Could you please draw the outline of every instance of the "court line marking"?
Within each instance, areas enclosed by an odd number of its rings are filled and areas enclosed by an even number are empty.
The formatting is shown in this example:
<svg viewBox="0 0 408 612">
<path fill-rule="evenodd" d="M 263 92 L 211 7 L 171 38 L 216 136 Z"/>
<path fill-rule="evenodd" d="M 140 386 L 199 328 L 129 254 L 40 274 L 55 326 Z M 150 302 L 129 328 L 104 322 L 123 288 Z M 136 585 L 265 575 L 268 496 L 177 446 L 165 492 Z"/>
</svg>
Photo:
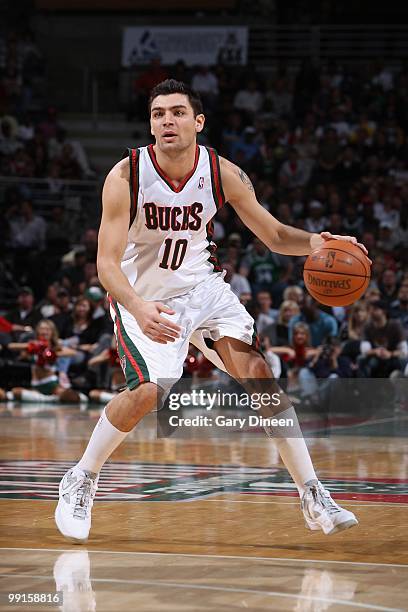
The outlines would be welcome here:
<svg viewBox="0 0 408 612">
<path fill-rule="evenodd" d="M 189 504 L 199 502 L 216 502 L 231 503 L 254 504 L 267 504 L 300 506 L 300 502 L 296 501 L 292 502 L 288 501 L 254 501 L 246 500 L 208 499 L 213 493 L 207 495 L 203 495 L 196 499 L 189 499 L 176 501 L 172 500 L 146 500 L 142 503 L 167 504 L 180 504 L 184 503 Z M 408 509 L 408 503 L 396 503 L 390 502 L 382 504 L 376 504 L 369 501 L 359 504 L 349 503 L 349 500 L 343 500 L 340 498 L 335 498 L 340 502 L 344 503 L 349 507 L 358 507 L 362 508 L 383 507 L 393 509 L 395 508 Z M 54 497 L 44 498 L 26 498 L 22 499 L 10 497 L 0 497 L 0 503 L 10 502 L 19 502 L 26 501 L 38 503 L 43 503 L 56 502 L 58 498 L 57 492 Z M 101 497 L 96 501 L 99 503 L 111 504 L 117 501 L 121 501 L 124 503 L 133 503 L 126 500 L 119 500 L 115 499 L 107 500 Z M 141 501 L 138 499 L 134 499 L 135 503 Z M 54 488 L 50 493 L 55 493 Z M 35 489 L 32 493 L 38 493 Z"/>
<path fill-rule="evenodd" d="M 274 591 L 266 591 L 255 589 L 250 589 L 205 585 L 199 585 L 188 583 L 167 582 L 142 580 L 91 578 L 90 583 L 100 583 L 146 585 L 157 587 L 181 588 L 183 589 L 216 591 L 238 593 L 243 593 L 251 595 L 257 595 L 270 596 L 301 600 L 343 605 L 347 607 L 360 608 L 374 610 L 378 610 L 382 612 L 403 612 L 402 608 L 390 608 L 376 605 L 353 601 L 349 601 L 332 598 L 308 596 L 300 594 L 292 594 Z M 14 573 L 10 574 L 0 574 L 0 577 L 5 577 L 39 579 L 50 579 L 50 576 L 44 575 L 39 575 L 17 574 Z"/>
<path fill-rule="evenodd" d="M 408 569 L 408 564 L 381 563 L 352 561 L 330 560 L 308 559 L 269 557 L 234 555 L 217 555 L 205 554 L 183 553 L 176 553 L 132 551 L 113 551 L 94 549 L 89 549 L 85 547 L 84 550 L 89 553 L 108 554 L 124 554 L 137 555 L 168 556 L 192 557 L 203 558 L 230 559 L 258 560 L 265 561 L 293 562 L 316 563 L 321 563 L 344 564 L 380 567 L 398 567 Z M 74 549 L 40 548 L 12 547 L 1 547 L 0 551 L 13 550 L 43 552 L 73 552 Z"/>
<path fill-rule="evenodd" d="M 299 506 L 301 502 L 295 501 L 291 502 L 291 501 L 257 501 L 243 500 L 213 499 L 198 499 L 194 501 L 213 502 L 235 503 L 258 504 L 269 504 L 288 505 L 292 505 Z M 381 504 L 381 503 L 378 504 L 368 501 L 362 504 L 352 503 L 348 503 L 348 500 L 344 500 L 344 503 L 351 507 L 360 507 L 367 508 L 376 507 L 403 508 L 408 509 L 408 504 L 401 503 L 399 504 L 395 504 L 391 502 Z"/>
<path fill-rule="evenodd" d="M 341 424 L 330 426 L 330 433 L 343 429 L 347 430 L 348 429 L 352 430 L 353 429 L 364 426 L 369 426 L 399 421 L 403 421 L 408 420 L 408 416 L 402 415 L 404 416 L 396 416 L 379 418 L 367 421 L 363 421 L 356 423 L 345 424 L 341 425 Z M 310 432 L 306 432 L 306 434 L 304 437 L 313 437 L 313 433 L 316 434 L 321 430 L 312 428 Z M 382 437 L 390 438 L 390 436 L 384 436 Z M 329 436 L 326 437 L 329 438 Z"/>
</svg>

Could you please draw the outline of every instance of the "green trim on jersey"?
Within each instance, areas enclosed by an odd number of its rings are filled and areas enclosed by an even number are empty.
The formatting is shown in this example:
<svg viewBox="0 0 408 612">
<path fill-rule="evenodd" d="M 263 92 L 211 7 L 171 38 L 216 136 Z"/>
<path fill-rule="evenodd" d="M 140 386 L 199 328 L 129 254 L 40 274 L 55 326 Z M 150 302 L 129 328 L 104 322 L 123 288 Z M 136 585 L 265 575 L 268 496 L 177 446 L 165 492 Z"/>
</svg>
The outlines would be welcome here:
<svg viewBox="0 0 408 612">
<path fill-rule="evenodd" d="M 208 260 L 213 266 L 215 272 L 222 272 L 223 269 L 216 253 L 217 249 L 217 245 L 213 241 L 214 224 L 211 219 L 206 226 L 206 238 L 209 243 L 207 249 L 210 254 Z"/>
<path fill-rule="evenodd" d="M 222 207 L 225 203 L 225 197 L 222 186 L 220 166 L 219 157 L 215 149 L 209 147 L 205 147 L 207 151 L 209 158 L 209 164 L 210 168 L 211 178 L 212 191 L 214 200 L 217 210 Z"/>
<path fill-rule="evenodd" d="M 130 209 L 129 230 L 132 225 L 136 217 L 138 205 L 139 181 L 139 163 L 140 153 L 139 149 L 127 148 L 122 158 L 129 157 L 129 178 L 130 200 Z"/>
</svg>

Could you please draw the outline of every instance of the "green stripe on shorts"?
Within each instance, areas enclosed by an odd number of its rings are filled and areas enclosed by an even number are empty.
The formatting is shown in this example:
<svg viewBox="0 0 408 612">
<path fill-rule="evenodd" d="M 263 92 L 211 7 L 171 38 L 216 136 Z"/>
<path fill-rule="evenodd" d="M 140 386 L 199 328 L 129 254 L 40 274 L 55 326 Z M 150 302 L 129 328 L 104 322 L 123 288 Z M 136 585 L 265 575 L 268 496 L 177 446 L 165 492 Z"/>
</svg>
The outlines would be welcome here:
<svg viewBox="0 0 408 612">
<path fill-rule="evenodd" d="M 131 390 L 135 388 L 141 383 L 150 381 L 149 372 L 145 361 L 141 354 L 127 333 L 122 321 L 120 311 L 116 302 L 112 300 L 116 316 L 118 355 L 119 353 L 120 363 L 126 379 L 127 387 Z"/>
</svg>

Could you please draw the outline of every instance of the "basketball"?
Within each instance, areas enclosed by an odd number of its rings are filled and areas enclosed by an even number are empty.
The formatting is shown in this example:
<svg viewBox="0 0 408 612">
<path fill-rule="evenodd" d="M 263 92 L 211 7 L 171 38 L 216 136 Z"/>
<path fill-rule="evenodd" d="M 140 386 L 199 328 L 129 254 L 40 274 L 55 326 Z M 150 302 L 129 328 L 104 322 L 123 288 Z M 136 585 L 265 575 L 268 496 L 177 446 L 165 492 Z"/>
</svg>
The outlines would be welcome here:
<svg viewBox="0 0 408 612">
<path fill-rule="evenodd" d="M 347 306 L 358 300 L 365 292 L 369 284 L 371 273 L 369 260 L 358 246 L 343 240 L 328 240 L 322 247 L 312 252 L 305 262 L 303 275 L 305 286 L 312 297 L 322 304 L 330 306 Z"/>
</svg>

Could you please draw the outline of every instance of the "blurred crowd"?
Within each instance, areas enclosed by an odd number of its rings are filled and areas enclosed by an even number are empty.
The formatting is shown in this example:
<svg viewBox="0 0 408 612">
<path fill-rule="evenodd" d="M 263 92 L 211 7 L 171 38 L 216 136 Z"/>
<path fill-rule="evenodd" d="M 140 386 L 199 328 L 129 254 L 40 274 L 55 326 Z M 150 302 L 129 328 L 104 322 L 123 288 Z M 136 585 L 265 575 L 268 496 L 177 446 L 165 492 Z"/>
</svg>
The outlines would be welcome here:
<svg viewBox="0 0 408 612">
<path fill-rule="evenodd" d="M 313 232 L 323 231 L 356 236 L 367 248 L 373 261 L 371 283 L 362 299 L 350 307 L 324 307 L 314 301 L 303 287 L 302 270 L 305 258 L 281 256 L 270 252 L 244 225 L 229 206 L 222 207 L 215 220 L 215 239 L 226 280 L 256 321 L 261 347 L 277 378 L 286 379 L 289 391 L 315 402 L 318 392 L 317 380 L 349 378 L 400 378 L 408 375 L 408 342 L 408 68 L 404 65 L 392 69 L 380 63 L 346 66 L 334 63 L 318 67 L 306 61 L 294 72 L 281 64 L 269 78 L 250 70 L 222 65 L 189 70 L 181 60 L 173 67 L 164 67 L 157 58 L 134 82 L 134 98 L 129 118 L 146 119 L 146 102 L 150 88 L 168 76 L 189 82 L 202 95 L 208 122 L 200 141 L 216 147 L 220 153 L 244 169 L 252 180 L 259 202 L 282 222 Z M 8 371 L 7 386 L 3 375 L 0 385 L 21 394 L 14 383 L 26 371 L 26 389 L 33 389 L 40 380 L 51 377 L 56 395 L 72 389 L 103 401 L 123 385 L 123 377 L 115 350 L 108 303 L 97 276 L 96 261 L 97 229 L 89 228 L 75 248 L 68 243 L 63 254 L 58 252 L 47 287 L 27 278 L 18 236 L 32 235 L 33 241 L 47 249 L 50 227 L 45 227 L 30 202 L 21 197 L 8 217 L 7 245 L 15 254 L 14 269 L 21 286 L 15 307 L 0 322 L 1 357 Z M 192 347 L 185 364 L 185 377 L 217 377 L 213 367 Z M 54 337 L 54 347 L 47 359 L 43 354 L 50 342 L 41 344 L 43 334 Z M 49 148 L 58 140 L 57 129 L 48 139 Z M 44 166 L 42 171 L 52 173 L 53 163 Z M 39 124 L 33 131 L 34 138 L 41 133 Z M 43 321 L 49 322 L 45 333 Z M 38 370 L 33 376 L 33 362 Z"/>
<path fill-rule="evenodd" d="M 51 180 L 65 179 L 76 180 L 94 175 L 80 141 L 69 139 L 65 129 L 58 123 L 57 110 L 47 104 L 44 92 L 45 72 L 45 59 L 36 43 L 32 30 L 14 30 L 0 37 L 0 175 L 33 178 L 42 178 L 47 177 Z"/>
</svg>

